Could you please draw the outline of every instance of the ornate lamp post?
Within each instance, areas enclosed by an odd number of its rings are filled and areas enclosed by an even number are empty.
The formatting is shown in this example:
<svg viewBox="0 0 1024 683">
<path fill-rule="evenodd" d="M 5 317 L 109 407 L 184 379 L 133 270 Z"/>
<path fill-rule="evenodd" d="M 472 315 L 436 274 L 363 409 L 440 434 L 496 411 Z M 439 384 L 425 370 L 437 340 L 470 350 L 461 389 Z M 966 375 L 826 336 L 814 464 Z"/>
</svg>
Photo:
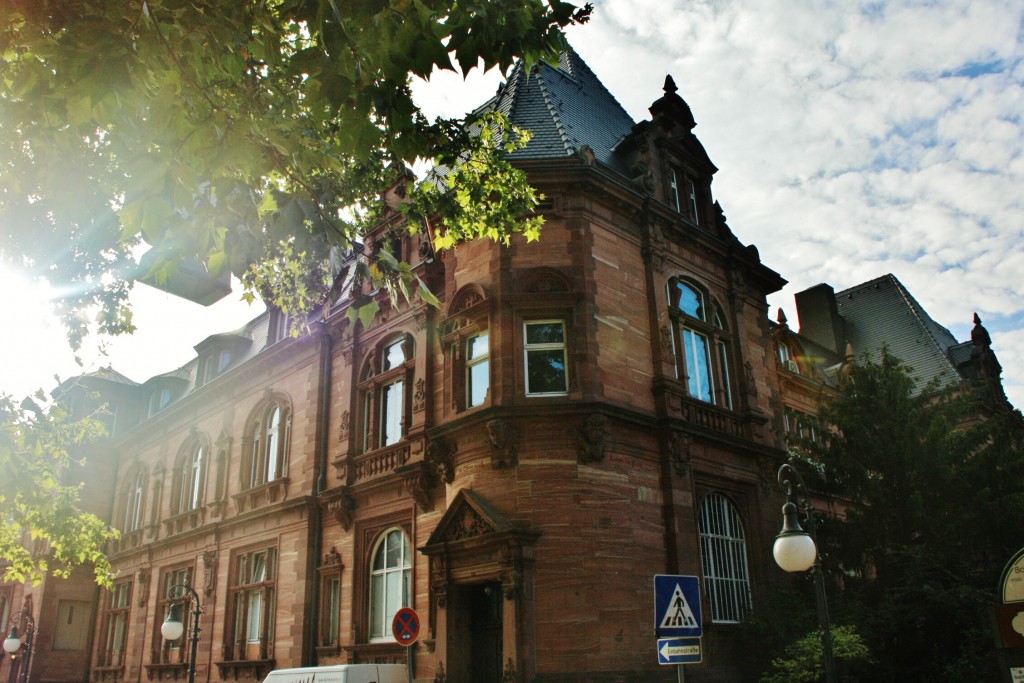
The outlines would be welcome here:
<svg viewBox="0 0 1024 683">
<path fill-rule="evenodd" d="M 783 526 L 774 543 L 773 554 L 778 565 L 787 572 L 796 573 L 812 570 L 814 580 L 819 626 L 821 633 L 824 669 L 827 683 L 837 683 L 825 587 L 825 580 L 815 542 L 816 526 L 815 511 L 800 473 L 787 463 L 782 465 L 778 472 L 778 481 L 788 500 L 783 507 Z M 799 517 L 802 512 L 807 528 L 807 532 L 801 527 Z"/>
<path fill-rule="evenodd" d="M 184 630 L 184 625 L 181 619 L 181 604 L 184 598 L 188 597 L 193 607 L 190 632 L 190 650 L 188 670 L 188 683 L 194 683 L 199 636 L 200 631 L 199 622 L 203 609 L 198 595 L 192 587 L 186 584 L 175 584 L 168 588 L 168 596 L 172 601 L 168 613 L 161 627 L 161 633 L 164 639 L 171 641 L 175 641 L 182 637 Z M 178 597 L 174 599 L 174 593 L 178 591 Z"/>
<path fill-rule="evenodd" d="M 23 608 L 20 616 L 28 623 L 25 632 L 25 640 L 23 644 L 18 632 L 17 622 L 13 624 L 8 636 L 3 642 L 3 648 L 13 659 L 20 650 L 25 649 L 24 661 L 20 664 L 20 683 L 27 683 L 36 629 L 34 619 L 29 611 Z"/>
</svg>

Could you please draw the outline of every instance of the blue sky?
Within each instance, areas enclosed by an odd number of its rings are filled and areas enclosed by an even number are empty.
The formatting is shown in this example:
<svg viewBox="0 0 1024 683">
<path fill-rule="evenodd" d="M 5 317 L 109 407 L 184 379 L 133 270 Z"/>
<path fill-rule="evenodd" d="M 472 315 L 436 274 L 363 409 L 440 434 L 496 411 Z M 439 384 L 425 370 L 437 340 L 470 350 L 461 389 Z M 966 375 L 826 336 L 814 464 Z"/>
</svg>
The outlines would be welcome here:
<svg viewBox="0 0 1024 683">
<path fill-rule="evenodd" d="M 840 290 L 891 272 L 903 282 L 935 320 L 965 341 L 976 310 L 991 333 L 1011 400 L 1024 407 L 1024 60 L 1024 3 L 996 1 L 845 2 L 760 0 L 599 0 L 591 23 L 570 33 L 572 44 L 636 121 L 648 117 L 647 106 L 660 96 L 665 74 L 671 74 L 699 124 L 695 131 L 719 170 L 712 188 L 740 240 L 757 245 L 763 261 L 791 283 L 771 299 L 773 319 L 780 305 L 795 322 L 794 293 L 824 281 Z M 235 328 L 258 312 L 232 300 L 203 311 L 140 286 L 136 316 L 141 331 L 134 338 L 110 342 L 107 359 L 91 355 L 90 365 L 111 363 L 137 381 L 178 366 L 193 356 L 192 346 L 209 334 Z M 492 96 L 501 76 L 492 73 L 467 79 L 443 73 L 415 90 L 429 114 L 459 115 Z M 65 376 L 76 370 L 43 333 L 5 343 L 25 344 L 24 349 L 0 347 L 0 353 L 37 354 L 36 379 L 2 387 L 16 393 L 47 385 L 55 368 Z"/>
</svg>

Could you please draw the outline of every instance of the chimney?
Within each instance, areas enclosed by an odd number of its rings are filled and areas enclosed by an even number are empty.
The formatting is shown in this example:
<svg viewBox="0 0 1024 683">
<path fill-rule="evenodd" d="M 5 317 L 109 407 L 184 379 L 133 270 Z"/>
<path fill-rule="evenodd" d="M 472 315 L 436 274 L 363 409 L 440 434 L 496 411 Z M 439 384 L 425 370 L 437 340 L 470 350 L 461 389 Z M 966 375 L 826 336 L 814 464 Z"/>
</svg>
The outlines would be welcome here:
<svg viewBox="0 0 1024 683">
<path fill-rule="evenodd" d="M 846 321 L 839 315 L 834 290 L 830 285 L 823 283 L 796 294 L 795 297 L 801 335 L 838 354 L 846 348 Z"/>
</svg>

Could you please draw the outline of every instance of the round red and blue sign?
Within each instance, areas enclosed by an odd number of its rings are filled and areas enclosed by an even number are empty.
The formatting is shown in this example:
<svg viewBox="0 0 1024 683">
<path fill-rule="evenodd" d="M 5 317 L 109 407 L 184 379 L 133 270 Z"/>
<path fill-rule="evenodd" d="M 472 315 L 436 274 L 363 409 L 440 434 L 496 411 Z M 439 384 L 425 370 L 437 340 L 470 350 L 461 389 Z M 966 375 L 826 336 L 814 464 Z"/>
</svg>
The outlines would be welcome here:
<svg viewBox="0 0 1024 683">
<path fill-rule="evenodd" d="M 398 643 L 404 646 L 410 646 L 416 642 L 420 631 L 420 621 L 416 612 L 411 608 L 406 607 L 399 610 L 395 615 L 392 622 L 392 632 Z"/>
</svg>

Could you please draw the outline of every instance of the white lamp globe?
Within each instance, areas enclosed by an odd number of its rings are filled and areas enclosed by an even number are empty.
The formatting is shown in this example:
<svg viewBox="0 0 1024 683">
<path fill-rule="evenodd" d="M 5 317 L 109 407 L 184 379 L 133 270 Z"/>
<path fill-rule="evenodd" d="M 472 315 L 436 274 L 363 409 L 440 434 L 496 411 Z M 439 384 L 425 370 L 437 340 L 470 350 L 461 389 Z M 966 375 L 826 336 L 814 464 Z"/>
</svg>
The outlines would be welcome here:
<svg viewBox="0 0 1024 683">
<path fill-rule="evenodd" d="M 774 559 L 780 568 L 787 572 L 793 573 L 806 571 L 813 566 L 817 556 L 815 543 L 807 533 L 784 533 L 777 536 L 773 548 Z"/>
<path fill-rule="evenodd" d="M 15 626 L 11 631 L 9 636 L 3 641 L 3 649 L 9 654 L 13 655 L 21 648 L 22 643 L 17 633 L 17 629 Z"/>
<path fill-rule="evenodd" d="M 180 618 L 180 606 L 176 604 L 172 604 L 165 620 L 161 626 L 161 633 L 164 639 L 170 641 L 175 641 L 181 638 L 184 632 L 184 625 Z"/>
</svg>

